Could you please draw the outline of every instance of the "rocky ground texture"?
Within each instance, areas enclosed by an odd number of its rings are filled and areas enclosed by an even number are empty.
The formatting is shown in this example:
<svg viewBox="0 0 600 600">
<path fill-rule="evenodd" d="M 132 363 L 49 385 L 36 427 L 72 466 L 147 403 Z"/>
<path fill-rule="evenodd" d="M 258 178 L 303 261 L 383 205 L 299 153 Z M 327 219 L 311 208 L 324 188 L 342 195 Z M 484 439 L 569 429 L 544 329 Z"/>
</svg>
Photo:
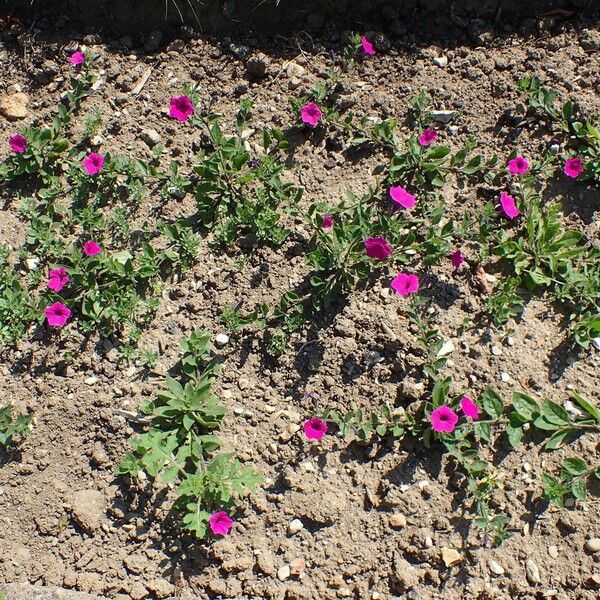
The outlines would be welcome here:
<svg viewBox="0 0 600 600">
<path fill-rule="evenodd" d="M 0 368 L 1 394 L 19 409 L 35 411 L 33 433 L 0 467 L 0 581 L 59 587 L 120 600 L 177 597 L 308 600 L 353 599 L 597 599 L 600 594 L 600 519 L 595 501 L 560 510 L 542 505 L 538 483 L 543 468 L 565 454 L 546 455 L 533 445 L 508 455 L 499 466 L 507 473 L 503 505 L 512 516 L 513 536 L 498 549 L 485 549 L 464 513 L 454 474 L 440 455 L 411 442 L 364 447 L 328 435 L 320 445 L 308 444 L 300 432 L 302 420 L 322 408 L 348 409 L 390 402 L 408 403 L 420 394 L 419 382 L 403 374 L 412 361 L 407 318 L 390 299 L 385 281 L 336 305 L 276 363 L 265 362 L 250 338 L 243 353 L 233 344 L 225 346 L 216 390 L 231 412 L 223 432 L 227 443 L 266 478 L 228 538 L 204 545 L 177 533 L 159 495 L 127 487 L 113 472 L 126 451 L 132 425 L 114 410 L 133 410 L 156 391 L 164 373 L 179 357 L 178 341 L 197 327 L 219 334 L 221 310 L 245 296 L 247 303 L 273 302 L 304 275 L 306 267 L 293 242 L 279 250 L 257 248 L 241 263 L 239 257 L 210 252 L 205 244 L 194 268 L 168 288 L 156 318 L 143 336 L 141 347 L 163 350 L 158 366 L 152 370 L 122 365 L 111 345 L 87 342 L 73 334 L 60 348 L 31 339 L 6 354 Z M 68 49 L 83 44 L 97 54 L 102 83 L 84 103 L 84 113 L 98 107 L 102 112 L 101 149 L 149 158 L 153 145 L 164 144 L 170 156 L 189 166 L 198 143 L 165 117 L 170 96 L 180 92 L 182 84 L 196 82 L 205 96 L 215 95 L 218 110 L 231 119 L 242 96 L 254 99 L 258 125 L 290 126 L 294 120 L 288 101 L 321 80 L 326 63 L 325 51 L 339 42 L 335 33 L 316 40 L 306 35 L 268 40 L 252 35 L 238 41 L 183 35 L 173 40 L 146 39 L 139 48 L 126 36 L 116 41 L 74 32 L 63 22 L 5 36 L 0 52 L 0 137 L 4 141 L 16 126 L 45 122 L 57 104 L 69 73 Z M 492 33 L 475 24 L 438 31 L 407 24 L 396 38 L 379 37 L 376 59 L 356 63 L 344 84 L 343 99 L 356 113 L 403 119 L 410 101 L 421 88 L 431 95 L 435 108 L 457 110 L 452 125 L 442 130 L 443 141 L 458 149 L 469 135 L 475 135 L 487 155 L 537 149 L 536 132 L 521 128 L 515 83 L 524 75 L 535 74 L 591 112 L 598 111 L 600 88 L 600 31 L 577 14 L 570 19 L 529 21 L 519 29 Z M 460 324 L 481 312 L 483 298 L 474 284 L 444 266 L 434 267 L 438 298 L 437 326 L 453 347 L 447 369 L 459 388 L 479 392 L 488 384 L 508 395 L 513 389 L 563 402 L 574 388 L 597 403 L 598 351 L 564 351 L 563 314 L 543 298 L 529 302 L 522 321 L 502 333 L 482 325 L 459 335 Z M 374 182 L 381 156 L 352 161 L 332 135 L 316 142 L 299 139 L 288 177 L 306 188 L 305 201 L 339 202 L 349 188 L 358 193 Z M 561 192 L 568 221 L 598 240 L 598 192 L 582 184 Z M 0 214 L 0 242 L 19 244 L 26 234 L 17 209 L 3 191 L 5 203 Z M 460 215 L 478 200 L 451 188 L 446 195 L 451 214 Z M 598 439 L 589 436 L 572 447 L 578 455 L 597 456 Z M 190 200 L 171 200 L 163 210 L 170 216 L 192 212 Z M 76 351 L 78 360 L 64 371 L 59 366 L 63 350 Z M 140 222 L 160 204 L 150 195 L 141 207 Z M 7 600 L 36 597 L 15 589 L 8 587 Z"/>
</svg>

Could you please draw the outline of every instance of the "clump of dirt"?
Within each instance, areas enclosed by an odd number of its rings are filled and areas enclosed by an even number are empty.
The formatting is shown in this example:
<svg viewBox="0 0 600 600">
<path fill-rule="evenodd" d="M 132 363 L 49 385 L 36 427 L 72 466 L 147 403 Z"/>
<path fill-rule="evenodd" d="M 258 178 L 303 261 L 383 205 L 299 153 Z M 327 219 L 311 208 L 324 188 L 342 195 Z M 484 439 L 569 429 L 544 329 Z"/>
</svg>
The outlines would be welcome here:
<svg viewBox="0 0 600 600">
<path fill-rule="evenodd" d="M 560 510 L 544 505 L 538 483 L 545 468 L 570 454 L 595 457 L 598 438 L 590 435 L 549 456 L 532 444 L 506 456 L 499 466 L 507 474 L 503 500 L 514 535 L 498 549 L 484 548 L 471 523 L 457 476 L 442 457 L 414 442 L 361 445 L 328 436 L 319 444 L 310 444 L 298 431 L 303 419 L 324 408 L 369 408 L 387 402 L 406 406 L 423 392 L 411 369 L 414 342 L 403 307 L 388 295 L 387 281 L 353 294 L 316 319 L 307 337 L 298 337 L 279 362 L 266 361 L 257 341 L 249 337 L 224 348 L 216 390 L 231 411 L 223 432 L 227 445 L 264 475 L 265 481 L 228 538 L 205 545 L 179 534 L 165 498 L 170 489 L 130 488 L 113 473 L 136 426 L 114 410 L 134 410 L 157 390 L 167 369 L 179 359 L 179 339 L 200 327 L 219 334 L 221 311 L 244 297 L 247 306 L 275 301 L 305 275 L 304 249 L 292 238 L 279 250 L 260 248 L 234 256 L 216 253 L 205 243 L 195 266 L 167 289 L 157 315 L 140 346 L 161 351 L 159 366 L 149 369 L 123 364 L 110 344 L 73 333 L 61 340 L 27 340 L 5 356 L 0 372 L 4 400 L 35 413 L 34 430 L 21 446 L 4 457 L 0 473 L 0 580 L 55 585 L 114 598 L 138 600 L 193 595 L 203 598 L 311 599 L 464 598 L 598 598 L 598 553 L 585 548 L 586 539 L 600 535 L 600 520 L 591 502 Z M 211 38 L 175 39 L 158 53 L 147 55 L 124 39 L 116 41 L 59 30 L 19 36 L 0 46 L 0 96 L 20 89 L 30 97 L 29 118 L 16 124 L 1 119 L 2 140 L 24 123 L 48 121 L 66 87 L 69 70 L 66 49 L 82 43 L 96 54 L 103 84 L 84 102 L 83 115 L 102 111 L 101 147 L 105 151 L 150 158 L 148 128 L 185 169 L 193 163 L 197 140 L 166 117 L 169 100 L 186 83 L 196 83 L 205 98 L 215 96 L 216 107 L 232 125 L 239 98 L 253 98 L 257 125 L 290 126 L 294 120 L 288 101 L 323 79 L 327 64 L 326 49 L 338 47 L 336 36 L 314 41 L 303 35 L 264 42 L 253 36 L 227 43 Z M 413 97 L 421 88 L 431 95 L 435 108 L 459 111 L 451 125 L 441 129 L 442 140 L 456 150 L 473 134 L 486 154 L 535 153 L 543 142 L 537 132 L 511 117 L 521 99 L 514 86 L 523 75 L 536 74 L 591 112 L 598 107 L 600 54 L 589 45 L 600 33 L 582 22 L 564 21 L 534 37 L 508 34 L 471 43 L 460 29 L 453 44 L 417 38 L 395 40 L 372 60 L 359 61 L 349 70 L 340 95 L 354 113 L 402 120 Z M 454 341 L 447 368 L 458 394 L 468 389 L 474 397 L 490 384 L 507 397 L 514 389 L 563 402 L 573 389 L 597 401 L 598 351 L 576 352 L 565 343 L 564 315 L 546 299 L 533 299 L 511 331 L 499 332 L 483 325 L 462 331 L 461 324 L 482 314 L 483 296 L 475 283 L 445 265 L 430 270 L 436 303 L 434 319 L 444 339 Z M 286 176 L 306 189 L 304 202 L 338 203 L 349 190 L 359 193 L 375 182 L 382 156 L 348 157 L 332 134 L 321 139 L 302 135 L 296 140 L 293 167 Z M 597 204 L 589 200 L 585 186 L 572 183 L 557 191 L 572 224 L 597 239 Z M 4 189 L 0 226 L 0 242 L 15 246 L 26 238 L 17 201 Z M 159 209 L 170 217 L 193 213 L 191 199 L 162 201 L 151 196 L 144 199 L 134 229 Z M 479 200 L 450 187 L 446 191 L 448 212 L 459 217 Z M 264 78 L 248 77 L 248 60 L 260 52 Z M 151 75 L 139 93 L 132 92 L 148 68 Z M 65 353 L 73 353 L 78 359 L 65 369 Z M 382 359 L 373 365 L 371 351 Z"/>
</svg>

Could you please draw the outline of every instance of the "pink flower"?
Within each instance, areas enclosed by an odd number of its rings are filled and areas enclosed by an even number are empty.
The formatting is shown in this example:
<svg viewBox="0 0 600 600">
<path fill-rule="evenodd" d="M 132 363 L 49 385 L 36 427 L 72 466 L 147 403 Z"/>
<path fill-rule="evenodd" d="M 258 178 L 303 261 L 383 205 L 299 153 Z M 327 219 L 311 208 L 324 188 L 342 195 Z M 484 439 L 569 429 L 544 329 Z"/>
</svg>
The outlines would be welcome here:
<svg viewBox="0 0 600 600">
<path fill-rule="evenodd" d="M 419 144 L 424 147 L 429 145 L 434 142 L 435 142 L 438 136 L 437 132 L 433 129 L 426 129 L 419 135 L 418 140 Z"/>
<path fill-rule="evenodd" d="M 9 138 L 9 144 L 12 151 L 18 154 L 24 153 L 27 148 L 28 144 L 26 138 L 20 134 L 15 134 Z"/>
<path fill-rule="evenodd" d="M 333 216 L 328 214 L 323 216 L 322 227 L 324 229 L 328 229 L 332 227 L 333 225 Z"/>
<path fill-rule="evenodd" d="M 320 121 L 322 117 L 322 112 L 316 103 L 312 102 L 301 107 L 300 114 L 302 122 L 310 126 L 311 127 L 315 127 Z"/>
<path fill-rule="evenodd" d="M 76 67 L 81 67 L 81 66 L 85 61 L 86 57 L 84 53 L 80 51 L 77 51 L 72 54 L 70 58 L 70 62 Z"/>
<path fill-rule="evenodd" d="M 369 42 L 367 38 L 364 36 L 361 37 L 361 42 L 362 48 L 364 53 L 368 55 L 375 55 L 375 50 L 371 42 Z"/>
<path fill-rule="evenodd" d="M 516 156 L 515 158 L 510 161 L 508 165 L 509 171 L 512 175 L 519 175 L 524 174 L 528 171 L 530 166 L 528 162 L 524 157 L 520 156 Z"/>
<path fill-rule="evenodd" d="M 391 281 L 391 288 L 398 294 L 403 297 L 415 293 L 419 290 L 419 281 L 417 276 L 413 274 L 400 273 Z"/>
<path fill-rule="evenodd" d="M 583 163 L 581 159 L 577 157 L 571 157 L 566 160 L 564 167 L 564 173 L 568 176 L 575 179 L 584 172 L 584 167 Z"/>
<path fill-rule="evenodd" d="M 462 264 L 465 260 L 465 256 L 461 253 L 460 249 L 455 249 L 450 255 L 451 262 L 454 269 L 458 269 Z"/>
<path fill-rule="evenodd" d="M 63 327 L 71 316 L 71 310 L 63 304 L 59 302 L 55 302 L 44 310 L 44 313 L 49 326 L 54 327 Z"/>
<path fill-rule="evenodd" d="M 407 209 L 412 209 L 416 204 L 416 200 L 415 196 L 411 194 L 404 188 L 400 186 L 392 186 L 389 191 L 390 196 L 395 203 L 401 207 Z"/>
<path fill-rule="evenodd" d="M 387 259 L 392 254 L 393 250 L 390 244 L 383 237 L 377 237 L 373 238 L 369 238 L 364 241 L 365 248 L 367 256 L 378 259 L 382 261 Z"/>
<path fill-rule="evenodd" d="M 505 192 L 501 192 L 500 201 L 501 208 L 504 213 L 508 218 L 513 219 L 520 215 L 520 212 L 516 205 L 515 199 L 511 196 Z"/>
<path fill-rule="evenodd" d="M 460 405 L 461 405 L 461 409 L 466 417 L 476 420 L 479 418 L 479 407 L 474 403 L 472 399 L 465 395 L 461 400 Z"/>
<path fill-rule="evenodd" d="M 102 171 L 105 159 L 103 155 L 100 155 L 92 152 L 81 162 L 87 174 L 91 176 L 97 174 Z"/>
<path fill-rule="evenodd" d="M 317 417 L 314 417 L 304 422 L 303 426 L 306 437 L 309 439 L 321 440 L 328 430 L 328 427 L 326 423 Z"/>
<path fill-rule="evenodd" d="M 433 430 L 440 433 L 453 433 L 459 418 L 457 414 L 452 409 L 445 405 L 443 405 L 432 411 L 430 416 Z"/>
<path fill-rule="evenodd" d="M 171 117 L 181 122 L 186 121 L 194 112 L 194 106 L 190 98 L 185 95 L 170 98 L 170 109 L 169 113 Z"/>
<path fill-rule="evenodd" d="M 228 514 L 224 511 L 220 511 L 212 514 L 209 518 L 209 522 L 210 528 L 213 534 L 217 535 L 226 536 L 229 532 L 233 525 L 233 521 Z"/>
<path fill-rule="evenodd" d="M 50 289 L 56 292 L 60 292 L 64 286 L 68 284 L 70 280 L 65 267 L 59 267 L 59 268 L 50 270 L 49 275 L 47 286 Z"/>
<path fill-rule="evenodd" d="M 83 246 L 83 253 L 87 256 L 93 256 L 97 255 L 102 252 L 102 248 L 93 240 L 88 240 L 90 241 L 85 242 Z"/>
</svg>

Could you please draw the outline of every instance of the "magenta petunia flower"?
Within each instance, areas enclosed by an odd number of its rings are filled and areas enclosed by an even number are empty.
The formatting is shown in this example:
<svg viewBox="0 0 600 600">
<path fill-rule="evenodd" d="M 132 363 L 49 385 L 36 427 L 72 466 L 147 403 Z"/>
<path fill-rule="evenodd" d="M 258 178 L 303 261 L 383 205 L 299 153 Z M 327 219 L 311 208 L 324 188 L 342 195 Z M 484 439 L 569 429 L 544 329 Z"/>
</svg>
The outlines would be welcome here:
<svg viewBox="0 0 600 600">
<path fill-rule="evenodd" d="M 391 287 L 395 292 L 401 296 L 408 296 L 413 293 L 416 293 L 419 289 L 419 280 L 416 274 L 399 273 L 391 282 Z"/>
<path fill-rule="evenodd" d="M 80 51 L 77 51 L 72 54 L 70 58 L 70 62 L 76 67 L 81 67 L 81 66 L 85 61 L 86 57 L 84 53 Z"/>
<path fill-rule="evenodd" d="M 465 256 L 461 253 L 460 249 L 456 249 L 449 255 L 451 260 L 452 265 L 454 269 L 458 269 L 462 264 L 465 260 Z"/>
<path fill-rule="evenodd" d="M 312 102 L 301 107 L 300 114 L 302 122 L 312 127 L 316 127 L 316 126 L 320 121 L 322 117 L 322 112 L 317 104 Z"/>
<path fill-rule="evenodd" d="M 61 327 L 66 324 L 71 315 L 71 310 L 66 306 L 60 302 L 56 302 L 45 308 L 44 313 L 49 326 L 54 327 Z"/>
<path fill-rule="evenodd" d="M 394 203 L 403 208 L 408 209 L 412 209 L 416 204 L 416 200 L 415 196 L 409 193 L 406 189 L 401 186 L 392 186 L 389 191 L 390 196 Z"/>
<path fill-rule="evenodd" d="M 88 240 L 90 241 L 85 242 L 83 246 L 83 253 L 87 256 L 93 256 L 97 255 L 102 252 L 102 248 L 93 240 Z"/>
<path fill-rule="evenodd" d="M 479 407 L 474 403 L 472 399 L 465 395 L 461 400 L 460 405 L 463 412 L 465 416 L 475 420 L 479 419 Z"/>
<path fill-rule="evenodd" d="M 323 216 L 322 227 L 322 228 L 327 229 L 331 228 L 333 225 L 333 216 L 328 214 Z"/>
<path fill-rule="evenodd" d="M 61 267 L 54 269 L 50 270 L 49 274 L 49 278 L 47 283 L 47 287 L 55 292 L 59 292 L 69 283 L 70 279 L 65 268 L 61 266 Z"/>
<path fill-rule="evenodd" d="M 434 129 L 426 129 L 419 135 L 418 140 L 419 144 L 424 147 L 429 145 L 437 140 L 438 134 Z"/>
<path fill-rule="evenodd" d="M 303 427 L 306 437 L 309 439 L 321 440 L 328 430 L 328 427 L 326 423 L 317 417 L 314 417 L 304 422 Z"/>
<path fill-rule="evenodd" d="M 26 151 L 28 144 L 26 139 L 23 135 L 19 134 L 15 134 L 9 138 L 9 145 L 12 151 L 18 154 L 24 153 Z"/>
<path fill-rule="evenodd" d="M 367 256 L 371 258 L 376 258 L 382 261 L 387 259 L 393 252 L 391 245 L 382 237 L 376 237 L 372 238 L 369 238 L 364 241 L 364 244 Z"/>
<path fill-rule="evenodd" d="M 362 48 L 364 53 L 368 55 L 375 55 L 375 50 L 373 44 L 364 36 L 361 37 L 361 42 Z"/>
<path fill-rule="evenodd" d="M 228 534 L 234 523 L 230 516 L 224 511 L 220 511 L 212 514 L 209 518 L 209 522 L 210 528 L 213 534 L 218 535 L 225 536 Z"/>
<path fill-rule="evenodd" d="M 520 215 L 520 212 L 516 205 L 515 199 L 511 196 L 505 192 L 502 192 L 500 196 L 500 204 L 501 208 L 504 213 L 508 218 L 513 219 Z"/>
<path fill-rule="evenodd" d="M 443 405 L 433 410 L 430 416 L 433 430 L 440 433 L 452 433 L 454 430 L 459 419 L 458 415 L 450 408 L 445 405 Z"/>
<path fill-rule="evenodd" d="M 581 159 L 577 157 L 571 157 L 566 160 L 564 167 L 564 173 L 568 176 L 575 179 L 584 172 L 584 167 L 583 163 Z"/>
<path fill-rule="evenodd" d="M 97 174 L 102 171 L 105 159 L 104 155 L 100 155 L 92 152 L 81 162 L 87 174 L 91 176 Z"/>
<path fill-rule="evenodd" d="M 181 122 L 186 121 L 194 112 L 194 106 L 190 98 L 185 95 L 170 98 L 170 109 L 169 113 L 171 117 Z"/>
<path fill-rule="evenodd" d="M 524 157 L 520 156 L 516 156 L 515 158 L 510 161 L 508 166 L 509 172 L 513 175 L 519 175 L 524 174 L 528 171 L 530 166 L 528 161 Z"/>
</svg>

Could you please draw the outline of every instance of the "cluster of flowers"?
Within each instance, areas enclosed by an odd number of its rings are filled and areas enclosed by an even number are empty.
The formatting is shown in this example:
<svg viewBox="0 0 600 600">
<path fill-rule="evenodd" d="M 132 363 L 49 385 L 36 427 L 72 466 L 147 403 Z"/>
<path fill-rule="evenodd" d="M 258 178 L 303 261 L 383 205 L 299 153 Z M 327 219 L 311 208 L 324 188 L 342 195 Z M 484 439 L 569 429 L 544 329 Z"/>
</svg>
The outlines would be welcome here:
<svg viewBox="0 0 600 600">
<path fill-rule="evenodd" d="M 57 301 L 45 308 L 44 312 L 48 325 L 52 327 L 63 327 L 68 321 L 72 313 L 70 309 L 61 302 Z M 70 279 L 66 267 L 62 266 L 57 268 L 50 270 L 47 285 L 48 289 L 58 293 L 69 283 Z M 94 240 L 89 240 L 83 244 L 82 250 L 85 256 L 91 257 L 102 253 L 102 249 Z"/>
</svg>

